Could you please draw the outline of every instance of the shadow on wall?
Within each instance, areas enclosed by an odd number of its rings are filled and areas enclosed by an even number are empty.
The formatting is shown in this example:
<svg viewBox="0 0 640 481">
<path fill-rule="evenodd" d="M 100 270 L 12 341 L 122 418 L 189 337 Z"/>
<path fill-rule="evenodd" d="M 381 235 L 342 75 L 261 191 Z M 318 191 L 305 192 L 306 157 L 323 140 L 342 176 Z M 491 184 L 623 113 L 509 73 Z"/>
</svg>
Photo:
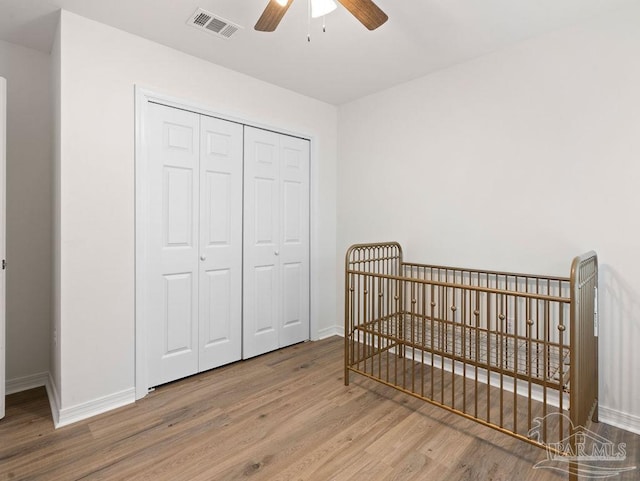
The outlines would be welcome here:
<svg viewBox="0 0 640 481">
<path fill-rule="evenodd" d="M 612 266 L 602 263 L 599 267 L 599 383 L 599 396 L 601 405 L 630 414 L 633 406 L 635 409 L 634 415 L 638 415 L 637 406 L 634 407 L 640 388 L 637 371 L 640 345 L 640 294 L 633 289 Z"/>
</svg>

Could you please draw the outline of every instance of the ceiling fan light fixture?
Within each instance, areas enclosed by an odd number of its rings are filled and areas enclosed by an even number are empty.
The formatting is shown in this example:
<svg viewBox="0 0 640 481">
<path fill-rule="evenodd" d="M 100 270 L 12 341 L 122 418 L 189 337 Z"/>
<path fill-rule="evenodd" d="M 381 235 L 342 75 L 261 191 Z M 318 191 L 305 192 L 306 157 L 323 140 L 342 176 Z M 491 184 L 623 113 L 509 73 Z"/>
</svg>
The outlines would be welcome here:
<svg viewBox="0 0 640 481">
<path fill-rule="evenodd" d="M 374 3 L 374 0 L 338 0 L 353 16 L 369 30 L 374 30 L 381 26 L 388 20 L 388 16 Z M 266 32 L 274 32 L 294 0 L 269 0 L 267 5 L 254 27 L 255 31 Z M 336 9 L 337 7 L 335 0 L 307 0 L 308 13 L 307 16 L 309 24 L 311 17 L 322 17 Z"/>
<path fill-rule="evenodd" d="M 311 17 L 314 18 L 320 17 L 326 15 L 336 9 L 337 7 L 336 3 L 332 0 L 311 0 Z"/>
</svg>

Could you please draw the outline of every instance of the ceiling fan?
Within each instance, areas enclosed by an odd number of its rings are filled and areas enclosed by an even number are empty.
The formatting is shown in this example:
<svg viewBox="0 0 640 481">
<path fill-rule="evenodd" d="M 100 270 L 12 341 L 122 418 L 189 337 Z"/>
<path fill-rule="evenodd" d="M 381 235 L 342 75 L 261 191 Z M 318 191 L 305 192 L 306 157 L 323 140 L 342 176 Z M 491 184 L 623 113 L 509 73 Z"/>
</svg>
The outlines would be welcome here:
<svg viewBox="0 0 640 481">
<path fill-rule="evenodd" d="M 337 0 L 341 4 L 363 24 L 368 30 L 374 30 L 382 25 L 388 20 L 388 16 L 371 0 Z M 293 1 L 294 0 L 270 0 L 254 28 L 258 31 L 269 32 L 274 32 L 278 25 Z M 336 6 L 333 0 L 311 0 L 311 17 L 317 17 L 322 16 L 332 11 Z"/>
</svg>

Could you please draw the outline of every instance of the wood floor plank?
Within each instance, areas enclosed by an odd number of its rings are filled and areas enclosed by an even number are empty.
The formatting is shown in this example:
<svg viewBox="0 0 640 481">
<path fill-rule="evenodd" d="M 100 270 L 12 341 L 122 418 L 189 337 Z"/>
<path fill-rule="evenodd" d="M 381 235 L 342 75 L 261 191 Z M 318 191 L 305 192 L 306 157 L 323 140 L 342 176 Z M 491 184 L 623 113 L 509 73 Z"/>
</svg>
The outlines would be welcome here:
<svg viewBox="0 0 640 481">
<path fill-rule="evenodd" d="M 224 481 L 228 480 L 309 481 L 353 481 L 470 480 L 474 479 L 555 481 L 568 478 L 562 473 L 532 468 L 547 455 L 542 450 L 360 376 L 352 375 L 349 387 L 343 385 L 343 339 L 333 338 L 321 341 L 306 343 L 161 386 L 139 402 L 54 431 L 45 390 L 41 388 L 7 397 L 7 417 L 0 422 L 0 481 L 32 480 L 61 481 L 83 480 Z M 629 464 L 640 465 L 640 437 L 604 424 L 594 424 L 594 429 L 615 443 L 626 442 Z M 619 481 L 638 480 L 638 471 L 616 477 Z"/>
</svg>

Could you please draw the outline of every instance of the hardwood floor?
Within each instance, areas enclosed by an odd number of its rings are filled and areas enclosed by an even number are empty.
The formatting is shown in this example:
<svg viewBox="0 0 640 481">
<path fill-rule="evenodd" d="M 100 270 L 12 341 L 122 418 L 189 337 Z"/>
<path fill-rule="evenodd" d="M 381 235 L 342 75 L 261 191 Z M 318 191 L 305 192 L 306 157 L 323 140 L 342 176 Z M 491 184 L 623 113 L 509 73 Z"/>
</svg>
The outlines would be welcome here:
<svg viewBox="0 0 640 481">
<path fill-rule="evenodd" d="M 546 481 L 568 479 L 564 473 L 532 467 L 547 457 L 545 451 L 366 379 L 352 374 L 350 387 L 344 387 L 342 376 L 342 338 L 333 338 L 322 341 L 302 344 L 163 386 L 137 403 L 54 431 L 46 395 L 42 388 L 7 397 L 7 417 L 0 422 L 0 480 L 233 480 L 237 479 L 270 480 L 537 480 Z M 627 465 L 640 466 L 640 437 L 600 423 L 592 428 L 615 443 L 626 442 Z M 619 480 L 638 480 L 638 470 L 610 479 Z"/>
</svg>

